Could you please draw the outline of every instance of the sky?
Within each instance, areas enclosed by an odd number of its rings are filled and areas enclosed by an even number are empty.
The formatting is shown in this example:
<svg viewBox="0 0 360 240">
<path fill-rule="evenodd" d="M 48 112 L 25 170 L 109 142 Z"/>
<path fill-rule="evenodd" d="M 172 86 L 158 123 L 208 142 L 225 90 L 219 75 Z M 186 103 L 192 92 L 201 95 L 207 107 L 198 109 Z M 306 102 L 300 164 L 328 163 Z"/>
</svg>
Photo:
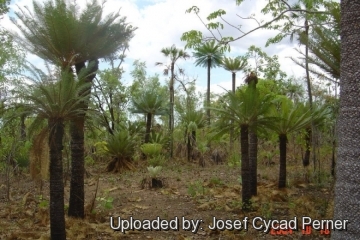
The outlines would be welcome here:
<svg viewBox="0 0 360 240">
<path fill-rule="evenodd" d="M 130 84 L 132 80 L 129 73 L 132 69 L 132 65 L 135 60 L 146 61 L 148 75 L 162 74 L 163 67 L 155 66 L 155 62 L 160 62 L 167 63 L 168 59 L 161 54 L 160 50 L 165 47 L 170 47 L 174 44 L 178 48 L 184 48 L 185 43 L 180 40 L 182 34 L 187 31 L 194 30 L 201 30 L 206 37 L 209 34 L 195 14 L 191 13 L 184 13 L 187 9 L 193 6 L 198 6 L 200 10 L 200 15 L 206 22 L 206 16 L 212 12 L 221 9 L 225 10 L 227 14 L 223 17 L 230 23 L 244 26 L 241 28 L 245 31 L 251 30 L 257 26 L 255 21 L 251 20 L 242 20 L 237 15 L 246 17 L 254 13 L 256 18 L 260 20 L 269 20 L 270 16 L 264 16 L 259 12 L 266 2 L 264 1 L 245 0 L 242 5 L 236 7 L 235 0 L 114 0 L 107 0 L 105 4 L 105 14 L 119 10 L 121 16 L 126 16 L 128 23 L 138 28 L 135 32 L 134 36 L 130 42 L 129 50 L 126 54 L 127 56 L 123 65 L 125 72 L 122 81 L 126 84 Z M 258 30 L 243 38 L 230 44 L 231 48 L 231 52 L 226 54 L 226 56 L 234 57 L 244 55 L 249 47 L 252 45 L 262 48 L 269 56 L 278 55 L 282 70 L 286 72 L 289 76 L 294 76 L 304 79 L 304 70 L 291 61 L 288 57 L 300 55 L 294 49 L 298 47 L 296 41 L 292 42 L 288 39 L 285 39 L 281 42 L 265 48 L 266 41 L 271 37 L 275 36 L 277 32 L 262 29 Z M 206 92 L 207 76 L 207 69 L 194 66 L 195 58 L 191 58 L 185 61 L 181 60 L 177 62 L 180 67 L 185 69 L 187 75 L 191 78 L 196 78 L 197 91 Z M 211 91 L 215 93 L 224 92 L 223 88 L 229 90 L 231 89 L 231 73 L 221 68 L 214 68 L 211 73 Z M 10 6 L 10 16 L 13 10 L 27 6 L 31 7 L 32 0 L 12 0 Z M 238 31 L 228 27 L 221 33 L 225 36 L 231 36 L 235 37 L 241 35 Z M 14 28 L 14 25 L 10 22 L 9 16 L 5 16 L 0 22 L 7 28 Z M 29 55 L 28 59 L 36 65 L 41 65 L 43 61 L 35 56 Z M 236 86 L 243 85 L 244 73 L 239 72 L 237 75 Z M 84 6 L 87 0 L 76 0 L 78 6 Z M 193 49 L 185 49 L 192 56 Z M 166 77 L 161 76 L 161 81 L 165 81 Z M 102 68 L 107 67 L 103 63 Z"/>
</svg>

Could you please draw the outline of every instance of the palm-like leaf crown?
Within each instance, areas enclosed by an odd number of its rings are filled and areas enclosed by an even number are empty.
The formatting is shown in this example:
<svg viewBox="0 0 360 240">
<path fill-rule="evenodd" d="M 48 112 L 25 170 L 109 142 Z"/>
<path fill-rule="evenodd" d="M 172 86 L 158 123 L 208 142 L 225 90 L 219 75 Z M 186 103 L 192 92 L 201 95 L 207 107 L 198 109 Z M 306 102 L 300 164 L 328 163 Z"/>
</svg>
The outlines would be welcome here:
<svg viewBox="0 0 360 240">
<path fill-rule="evenodd" d="M 208 67 L 208 59 L 211 59 L 211 63 L 210 67 L 213 68 L 220 65 L 222 60 L 223 54 L 219 45 L 216 44 L 215 41 L 211 41 L 205 43 L 199 47 L 194 50 L 196 50 L 193 54 L 193 55 L 196 59 L 195 64 L 196 66 L 207 67 Z"/>
<path fill-rule="evenodd" d="M 20 29 L 23 35 L 13 34 L 16 40 L 28 50 L 32 53 L 55 64 L 59 64 L 66 66 L 93 59 L 109 57 L 117 51 L 125 47 L 128 41 L 132 38 L 135 28 L 125 22 L 126 18 L 120 18 L 119 13 L 109 15 L 103 18 L 103 8 L 94 0 L 88 4 L 84 11 L 80 13 L 76 10 L 76 6 L 70 4 L 63 0 L 48 0 L 41 5 L 38 1 L 33 1 L 33 14 L 28 8 L 20 9 L 15 14 L 20 21 L 18 22 L 12 18 L 13 23 Z"/>
<path fill-rule="evenodd" d="M 134 136 L 130 135 L 129 131 L 125 129 L 121 129 L 123 130 L 117 131 L 113 134 L 115 135 L 110 135 L 109 138 L 106 143 L 106 150 L 109 155 L 113 157 L 116 157 L 122 159 L 131 159 L 133 156 L 135 152 L 136 140 L 136 136 Z"/>
<path fill-rule="evenodd" d="M 79 97 L 79 93 L 89 88 L 89 84 L 82 80 L 85 78 L 85 70 L 79 74 L 79 80 L 74 81 L 74 74 L 69 68 L 56 73 L 52 76 L 47 75 L 38 69 L 34 69 L 33 72 L 38 74 L 38 79 L 30 78 L 34 83 L 28 85 L 28 93 L 19 97 L 23 99 L 25 103 L 19 104 L 22 108 L 24 113 L 29 115 L 34 114 L 40 119 L 57 119 L 63 121 L 65 121 L 84 113 L 81 103 L 88 100 L 88 97 Z"/>
<path fill-rule="evenodd" d="M 173 45 L 169 48 L 165 48 L 161 49 L 161 53 L 163 53 L 165 57 L 169 57 L 171 62 L 174 63 L 179 59 L 186 59 L 190 57 L 190 55 L 185 51 L 181 49 L 176 48 L 175 45 Z"/>
<path fill-rule="evenodd" d="M 152 89 L 146 89 L 137 97 L 133 97 L 132 102 L 133 108 L 130 109 L 131 112 L 136 113 L 140 113 L 147 114 L 149 113 L 155 115 L 164 115 L 168 113 L 168 110 L 164 107 L 164 103 L 166 103 L 164 96 L 161 95 L 157 92 Z"/>
<path fill-rule="evenodd" d="M 340 80 L 340 10 L 338 5 L 334 4 L 335 5 L 330 5 L 330 11 L 332 19 L 333 24 L 330 29 L 322 26 L 317 26 L 313 28 L 313 31 L 309 37 L 301 33 L 299 37 L 300 43 L 308 46 L 310 54 L 308 57 L 308 62 L 318 68 L 309 68 L 310 72 L 320 77 L 324 77 L 329 80 L 334 80 L 332 79 Z M 305 63 L 294 58 L 291 58 L 295 63 L 304 68 L 305 68 Z M 303 56 L 305 59 L 305 54 L 299 51 Z"/>
<path fill-rule="evenodd" d="M 259 128 L 267 127 L 271 127 L 274 121 L 278 119 L 267 115 L 270 109 L 273 104 L 271 95 L 266 95 L 260 94 L 259 90 L 248 87 L 244 90 L 239 90 L 235 93 L 227 91 L 226 99 L 223 103 L 221 108 L 209 108 L 219 113 L 219 118 L 216 122 L 218 133 L 227 133 L 231 127 L 230 120 L 232 120 L 236 123 L 235 126 L 235 130 L 239 132 L 240 125 L 247 125 L 251 128 L 255 126 Z"/>
<path fill-rule="evenodd" d="M 225 57 L 222 59 L 222 65 L 224 69 L 233 73 L 235 73 L 239 71 L 244 70 L 248 65 L 247 59 L 239 56 L 235 58 Z"/>
<path fill-rule="evenodd" d="M 281 98 L 276 100 L 275 106 L 272 106 L 269 115 L 278 119 L 272 125 L 272 129 L 278 134 L 287 134 L 304 128 L 310 125 L 312 119 L 310 109 L 300 102 L 294 103 L 286 97 Z"/>
</svg>

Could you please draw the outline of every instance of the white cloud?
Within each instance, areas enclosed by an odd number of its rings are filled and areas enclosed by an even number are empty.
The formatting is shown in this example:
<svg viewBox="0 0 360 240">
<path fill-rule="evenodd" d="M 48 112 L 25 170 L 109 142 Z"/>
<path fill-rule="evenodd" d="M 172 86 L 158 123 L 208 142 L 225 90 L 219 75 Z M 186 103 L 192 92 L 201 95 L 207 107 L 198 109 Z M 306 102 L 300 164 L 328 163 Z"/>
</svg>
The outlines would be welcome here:
<svg viewBox="0 0 360 240">
<path fill-rule="evenodd" d="M 169 47 L 174 44 L 178 47 L 184 47 L 185 43 L 180 41 L 182 33 L 193 29 L 203 31 L 205 35 L 210 35 L 195 14 L 186 14 L 185 10 L 195 5 L 200 8 L 200 15 L 204 20 L 209 13 L 219 9 L 224 9 L 227 13 L 224 17 L 227 21 L 235 25 L 243 25 L 242 29 L 246 31 L 250 30 L 257 26 L 256 22 L 252 20 L 243 20 L 238 17 L 237 14 L 243 17 L 247 17 L 252 13 L 257 13 L 256 17 L 264 19 L 259 10 L 263 7 L 264 1 L 246 1 L 240 6 L 235 6 L 235 0 L 230 0 L 226 1 L 220 0 L 124 0 L 108 0 L 105 4 L 105 13 L 109 13 L 120 9 L 120 14 L 127 17 L 127 21 L 138 28 L 135 32 L 135 36 L 130 43 L 130 48 L 125 61 L 125 68 L 127 72 L 124 76 L 124 81 L 127 82 L 131 81 L 129 73 L 132 68 L 131 66 L 134 60 L 139 59 L 142 61 L 146 61 L 149 74 L 162 73 L 162 68 L 155 67 L 155 62 L 165 62 L 168 60 L 161 54 L 160 50 L 165 47 Z M 262 48 L 266 52 L 271 55 L 275 54 L 279 55 L 279 60 L 281 64 L 281 68 L 290 75 L 298 75 L 302 76 L 302 70 L 286 57 L 298 54 L 292 49 L 296 46 L 287 40 L 282 41 L 281 43 L 264 48 L 266 40 L 278 33 L 268 30 L 257 30 L 251 34 L 231 44 L 233 52 L 228 55 L 240 55 L 245 53 L 248 47 L 255 45 Z M 212 69 L 212 89 L 216 92 L 224 91 L 218 85 L 222 86 L 230 91 L 231 87 L 231 74 L 220 68 Z M 202 90 L 206 88 L 206 69 L 193 66 L 194 58 L 184 62 L 179 61 L 179 65 L 183 66 L 190 76 L 198 76 L 197 86 Z M 32 0 L 16 0 L 11 2 L 11 9 L 17 9 L 16 4 L 21 7 L 27 6 L 31 6 Z M 226 27 L 222 32 L 224 36 L 240 36 L 241 32 L 231 27 Z M 15 28 L 6 16 L 1 23 L 9 28 Z M 244 74 L 239 72 L 237 79 L 237 86 L 242 83 Z M 77 0 L 78 6 L 84 6 L 86 2 L 85 0 Z M 31 61 L 40 64 L 41 61 L 31 56 Z M 187 50 L 190 54 L 192 50 Z M 269 20 L 268 16 L 265 20 Z"/>
</svg>

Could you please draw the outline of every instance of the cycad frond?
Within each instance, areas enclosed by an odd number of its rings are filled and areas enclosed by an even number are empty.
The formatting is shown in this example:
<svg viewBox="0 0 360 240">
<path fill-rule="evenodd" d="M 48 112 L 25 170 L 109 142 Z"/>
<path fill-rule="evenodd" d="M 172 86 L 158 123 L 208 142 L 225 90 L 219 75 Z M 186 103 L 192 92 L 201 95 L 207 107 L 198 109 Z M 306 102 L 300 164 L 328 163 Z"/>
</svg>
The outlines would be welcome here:
<svg viewBox="0 0 360 240">
<path fill-rule="evenodd" d="M 207 67 L 208 67 L 208 59 L 211 59 L 211 63 L 210 67 L 213 68 L 220 65 L 222 60 L 223 54 L 219 45 L 216 44 L 215 41 L 211 41 L 205 43 L 199 47 L 194 50 L 196 51 L 192 54 L 196 59 L 195 64 L 196 66 Z"/>
</svg>

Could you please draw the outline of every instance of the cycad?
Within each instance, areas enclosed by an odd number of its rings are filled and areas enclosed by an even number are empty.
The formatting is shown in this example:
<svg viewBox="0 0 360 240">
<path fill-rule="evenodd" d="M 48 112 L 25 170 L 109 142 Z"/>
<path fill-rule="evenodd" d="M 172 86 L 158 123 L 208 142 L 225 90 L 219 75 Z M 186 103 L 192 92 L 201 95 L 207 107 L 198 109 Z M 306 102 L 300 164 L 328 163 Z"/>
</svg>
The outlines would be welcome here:
<svg viewBox="0 0 360 240">
<path fill-rule="evenodd" d="M 220 65 L 223 55 L 219 44 L 218 46 L 215 42 L 216 41 L 209 41 L 211 42 L 207 42 L 200 46 L 196 48 L 194 53 L 193 55 L 196 59 L 195 64 L 196 66 L 207 67 L 207 96 L 206 100 L 207 114 L 208 122 L 210 125 L 210 86 L 211 82 L 210 73 L 211 69 Z"/>
<path fill-rule="evenodd" d="M 251 190 L 253 184 L 250 170 L 249 155 L 249 129 L 267 127 L 272 125 L 275 119 L 266 115 L 272 104 L 271 95 L 261 95 L 258 90 L 249 87 L 244 90 L 240 90 L 235 94 L 231 92 L 227 93 L 228 101 L 224 103 L 222 108 L 210 108 L 212 109 L 220 114 L 219 123 L 233 120 L 236 126 L 235 131 L 240 131 L 241 161 L 242 192 L 243 209 L 248 209 L 250 204 Z M 225 127 L 219 130 L 219 134 L 226 133 L 232 125 L 223 126 Z"/>
<path fill-rule="evenodd" d="M 72 73 L 69 69 L 60 72 L 60 80 L 56 81 L 51 81 L 52 79 L 44 79 L 45 74 L 40 74 L 41 81 L 28 86 L 29 90 L 28 94 L 20 96 L 26 103 L 24 104 L 19 104 L 23 110 L 21 114 L 35 115 L 37 120 L 33 121 L 36 123 L 40 120 L 47 120 L 48 124 L 47 126 L 49 134 L 50 162 L 50 215 L 51 239 L 66 239 L 65 232 L 64 207 L 64 191 L 63 178 L 62 155 L 63 144 L 62 143 L 64 132 L 64 126 L 65 122 L 71 120 L 84 112 L 79 104 L 87 99 L 78 97 L 78 93 L 85 88 L 88 88 L 87 84 L 82 81 L 75 81 Z M 40 69 L 35 71 L 41 73 Z"/>
<path fill-rule="evenodd" d="M 106 151 L 112 158 L 111 162 L 107 165 L 107 171 L 120 172 L 124 170 L 131 170 L 135 168 L 131 162 L 133 156 L 135 152 L 136 141 L 136 137 L 131 135 L 127 129 L 121 129 L 120 131 L 116 131 L 113 135 L 110 135 L 106 143 Z"/>
<path fill-rule="evenodd" d="M 145 89 L 141 94 L 141 95 L 132 99 L 132 103 L 133 107 L 129 110 L 133 113 L 139 113 L 146 114 L 146 122 L 145 143 L 148 143 L 150 139 L 150 134 L 152 123 L 152 119 L 154 115 L 166 115 L 168 112 L 167 108 L 164 106 L 165 100 L 163 96 L 158 94 L 158 92 L 157 92 L 152 89 Z"/>
<path fill-rule="evenodd" d="M 170 66 L 166 68 L 165 67 L 164 74 L 164 75 L 168 75 L 169 71 L 169 67 L 170 67 L 170 75 L 171 73 L 169 86 L 170 100 L 170 105 L 169 124 L 169 128 L 171 137 L 170 144 L 170 156 L 172 159 L 173 155 L 173 139 L 172 134 L 173 136 L 174 122 L 174 91 L 175 71 L 175 65 L 178 59 L 186 59 L 190 57 L 188 53 L 181 49 L 176 48 L 174 44 L 169 48 L 165 48 L 161 49 L 161 53 L 166 57 L 170 58 Z M 162 63 L 158 62 L 157 61 L 156 65 L 163 65 Z M 182 71 L 181 68 L 180 71 Z"/>
<path fill-rule="evenodd" d="M 74 65 L 78 75 L 82 69 L 87 69 L 89 74 L 86 81 L 91 83 L 95 77 L 98 66 L 98 59 L 103 58 L 113 58 L 118 51 L 127 47 L 128 41 L 132 38 L 135 28 L 125 22 L 126 18 L 120 18 L 119 13 L 103 16 L 103 7 L 97 0 L 93 0 L 87 4 L 83 11 L 79 12 L 77 6 L 65 0 L 47 0 L 41 4 L 33 0 L 33 12 L 26 8 L 14 13 L 20 22 L 13 21 L 20 30 L 23 36 L 17 34 L 13 34 L 18 43 L 34 54 L 63 68 Z M 72 174 L 70 190 L 69 209 L 69 216 L 84 218 L 84 135 L 85 113 L 73 120 L 70 127 L 71 137 L 71 165 Z M 91 86 L 90 86 L 79 94 L 89 96 Z M 88 66 L 84 65 L 88 61 Z M 87 108 L 86 104 L 82 107 Z"/>
<path fill-rule="evenodd" d="M 310 110 L 302 103 L 294 103 L 290 100 L 286 98 L 279 99 L 276 108 L 274 105 L 271 109 L 270 116 L 277 118 L 277 122 L 275 120 L 271 127 L 278 135 L 279 139 L 280 161 L 279 178 L 278 187 L 282 188 L 286 187 L 286 163 L 287 159 L 286 155 L 287 143 L 287 136 L 291 133 L 305 128 L 310 126 L 312 120 Z"/>
</svg>

